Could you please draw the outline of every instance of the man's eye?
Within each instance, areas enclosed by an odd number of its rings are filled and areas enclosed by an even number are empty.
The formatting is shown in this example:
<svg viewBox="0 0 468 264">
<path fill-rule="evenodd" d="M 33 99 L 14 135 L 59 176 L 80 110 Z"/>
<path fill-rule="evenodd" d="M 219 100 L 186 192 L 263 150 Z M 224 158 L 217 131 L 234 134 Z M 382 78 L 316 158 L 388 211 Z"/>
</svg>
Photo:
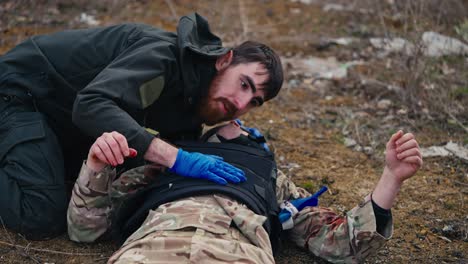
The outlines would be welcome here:
<svg viewBox="0 0 468 264">
<path fill-rule="evenodd" d="M 243 89 L 247 89 L 248 87 L 247 83 L 243 81 L 241 81 L 241 86 Z"/>
</svg>

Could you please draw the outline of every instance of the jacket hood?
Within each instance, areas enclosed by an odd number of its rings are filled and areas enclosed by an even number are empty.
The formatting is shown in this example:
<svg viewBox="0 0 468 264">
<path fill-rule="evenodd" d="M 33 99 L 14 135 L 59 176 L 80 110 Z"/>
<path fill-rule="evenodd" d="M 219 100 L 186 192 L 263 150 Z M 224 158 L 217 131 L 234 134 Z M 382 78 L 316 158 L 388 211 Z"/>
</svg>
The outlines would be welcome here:
<svg viewBox="0 0 468 264">
<path fill-rule="evenodd" d="M 227 53 L 230 49 L 223 47 L 221 39 L 210 31 L 209 25 L 206 19 L 196 13 L 181 17 L 177 29 L 179 53 L 179 64 L 182 71 L 182 76 L 185 84 L 184 91 L 184 98 L 189 105 L 194 105 L 205 91 L 202 89 L 206 89 L 215 73 L 214 66 L 214 62 L 216 58 Z M 200 58 L 206 57 L 206 61 Z"/>
</svg>

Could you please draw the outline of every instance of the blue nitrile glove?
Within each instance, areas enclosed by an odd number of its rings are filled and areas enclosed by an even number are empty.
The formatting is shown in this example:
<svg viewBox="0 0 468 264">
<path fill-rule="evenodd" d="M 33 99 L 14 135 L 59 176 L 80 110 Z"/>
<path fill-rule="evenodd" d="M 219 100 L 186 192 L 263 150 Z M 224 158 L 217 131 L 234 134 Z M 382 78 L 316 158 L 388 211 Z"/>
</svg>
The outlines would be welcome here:
<svg viewBox="0 0 468 264">
<path fill-rule="evenodd" d="M 294 225 L 292 219 L 292 217 L 304 208 L 310 206 L 318 206 L 318 197 L 329 189 L 324 185 L 319 191 L 312 195 L 308 197 L 293 200 L 289 201 L 284 201 L 280 206 L 282 210 L 280 212 L 278 217 L 283 226 L 283 230 L 291 229 Z"/>
<path fill-rule="evenodd" d="M 241 170 L 223 161 L 222 157 L 194 152 L 186 152 L 179 148 L 175 163 L 170 171 L 183 176 L 210 180 L 222 185 L 226 185 L 228 181 L 235 183 L 246 181 L 245 173 Z"/>
<path fill-rule="evenodd" d="M 255 139 L 259 141 L 258 143 L 267 151 L 271 151 L 270 150 L 267 144 L 263 135 L 258 129 L 254 128 L 247 127 L 242 125 L 242 121 L 239 119 L 235 119 L 235 122 L 245 131 L 251 136 Z M 262 141 L 264 142 L 261 142 Z"/>
</svg>

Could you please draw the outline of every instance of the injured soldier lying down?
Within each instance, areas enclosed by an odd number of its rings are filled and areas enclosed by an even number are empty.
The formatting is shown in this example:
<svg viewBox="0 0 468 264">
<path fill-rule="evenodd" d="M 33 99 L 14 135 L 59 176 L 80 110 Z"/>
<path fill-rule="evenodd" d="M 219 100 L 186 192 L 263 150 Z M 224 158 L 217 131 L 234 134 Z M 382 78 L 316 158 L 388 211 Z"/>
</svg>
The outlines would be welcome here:
<svg viewBox="0 0 468 264">
<path fill-rule="evenodd" d="M 91 242 L 101 238 L 120 239 L 124 244 L 109 258 L 108 263 L 275 263 L 274 255 L 281 250 L 280 240 L 288 239 L 315 255 L 331 262 L 348 263 L 362 262 L 365 258 L 379 250 L 392 235 L 393 227 L 391 208 L 403 182 L 413 176 L 422 165 L 422 159 L 418 144 L 413 135 L 399 131 L 392 135 L 386 146 L 386 163 L 381 177 L 374 189 L 354 208 L 344 215 L 340 215 L 327 208 L 317 206 L 319 196 L 326 188 L 313 195 L 298 187 L 276 167 L 274 157 L 258 130 L 242 126 L 240 121 L 233 121 L 207 131 L 199 142 L 171 142 L 180 148 L 175 166 L 185 170 L 196 170 L 204 172 L 216 171 L 217 161 L 222 160 L 245 172 L 246 181 L 234 184 L 214 178 L 197 179 L 177 176 L 171 168 L 167 170 L 156 164 L 143 164 L 120 173 L 109 164 L 110 155 L 122 155 L 129 152 L 128 160 L 137 153 L 118 132 L 104 133 L 92 146 L 74 187 L 67 215 L 69 236 L 72 241 Z M 187 167 L 182 155 L 184 151 L 196 152 L 210 155 L 209 162 Z"/>
</svg>

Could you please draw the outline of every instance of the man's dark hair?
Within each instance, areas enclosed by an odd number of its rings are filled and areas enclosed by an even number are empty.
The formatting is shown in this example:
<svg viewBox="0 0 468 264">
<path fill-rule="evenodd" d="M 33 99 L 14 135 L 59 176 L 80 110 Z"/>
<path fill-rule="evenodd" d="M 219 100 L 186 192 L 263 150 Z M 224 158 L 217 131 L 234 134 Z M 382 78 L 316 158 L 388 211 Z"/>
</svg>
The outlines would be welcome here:
<svg viewBox="0 0 468 264">
<path fill-rule="evenodd" d="M 265 95 L 265 102 L 273 98 L 277 95 L 281 88 L 283 81 L 283 73 L 281 61 L 278 55 L 269 47 L 261 43 L 253 41 L 247 41 L 236 47 L 233 50 L 233 58 L 231 64 L 233 66 L 244 63 L 258 62 L 265 67 L 268 73 L 269 77 L 262 85 L 264 85 L 266 90 Z"/>
</svg>

